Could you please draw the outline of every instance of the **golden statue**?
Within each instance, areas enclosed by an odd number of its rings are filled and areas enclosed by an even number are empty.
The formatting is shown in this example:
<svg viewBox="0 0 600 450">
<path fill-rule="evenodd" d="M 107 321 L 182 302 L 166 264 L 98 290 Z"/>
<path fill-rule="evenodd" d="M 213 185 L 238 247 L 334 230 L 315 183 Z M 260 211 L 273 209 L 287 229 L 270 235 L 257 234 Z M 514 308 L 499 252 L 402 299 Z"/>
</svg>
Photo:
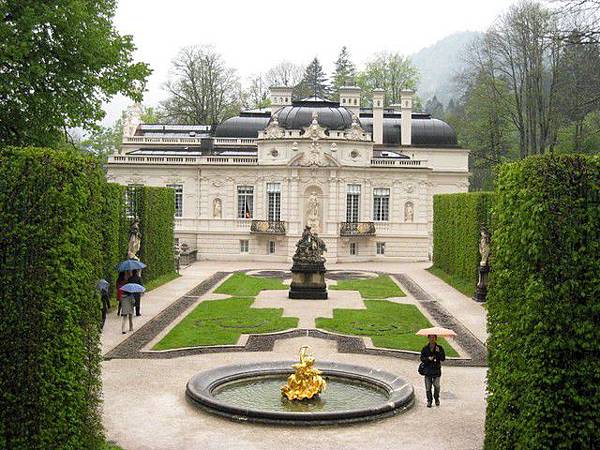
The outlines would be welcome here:
<svg viewBox="0 0 600 450">
<path fill-rule="evenodd" d="M 281 388 L 282 394 L 286 396 L 288 400 L 298 400 L 309 399 L 316 395 L 320 394 L 326 387 L 326 381 L 320 376 L 322 372 L 314 367 L 315 358 L 309 354 L 309 346 L 302 346 L 300 349 L 300 362 L 292 365 L 296 372 L 288 377 L 287 384 Z"/>
</svg>

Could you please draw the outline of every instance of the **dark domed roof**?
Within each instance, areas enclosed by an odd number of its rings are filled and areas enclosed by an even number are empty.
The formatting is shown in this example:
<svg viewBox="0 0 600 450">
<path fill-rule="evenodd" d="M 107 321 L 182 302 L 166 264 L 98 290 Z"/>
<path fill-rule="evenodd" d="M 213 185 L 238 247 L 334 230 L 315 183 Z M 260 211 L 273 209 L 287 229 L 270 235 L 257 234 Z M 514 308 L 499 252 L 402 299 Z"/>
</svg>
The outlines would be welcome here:
<svg viewBox="0 0 600 450">
<path fill-rule="evenodd" d="M 275 112 L 279 125 L 285 129 L 302 129 L 309 126 L 313 119 L 313 112 L 318 113 L 318 123 L 323 127 L 332 130 L 343 130 L 351 127 L 352 121 L 352 113 L 344 107 L 341 107 L 338 102 L 334 102 L 316 97 L 311 97 L 292 102 L 292 105 L 284 106 Z"/>
<path fill-rule="evenodd" d="M 456 134 L 453 128 L 445 122 L 418 113 L 412 115 L 411 126 L 412 135 L 411 138 L 412 145 L 447 147 L 457 147 L 457 139 Z M 393 118 L 385 117 L 383 127 L 383 143 L 389 145 L 401 145 L 401 118 L 399 116 Z M 372 133 L 373 125 L 373 119 L 370 117 L 362 117 L 361 123 L 366 132 Z"/>
<path fill-rule="evenodd" d="M 258 132 L 266 128 L 270 119 L 270 115 L 242 115 L 227 119 L 216 128 L 215 135 L 217 137 L 244 138 L 258 138 Z"/>
</svg>

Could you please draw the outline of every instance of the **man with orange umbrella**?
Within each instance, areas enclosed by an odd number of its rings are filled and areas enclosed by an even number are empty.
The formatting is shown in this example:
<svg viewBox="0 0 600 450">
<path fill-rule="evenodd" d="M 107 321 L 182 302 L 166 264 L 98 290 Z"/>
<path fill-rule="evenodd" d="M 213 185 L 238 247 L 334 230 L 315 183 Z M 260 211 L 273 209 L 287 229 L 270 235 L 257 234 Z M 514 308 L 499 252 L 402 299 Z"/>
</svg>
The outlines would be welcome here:
<svg viewBox="0 0 600 450">
<path fill-rule="evenodd" d="M 440 405 L 440 401 L 439 397 L 440 391 L 441 364 L 445 359 L 445 352 L 442 346 L 437 343 L 437 335 L 455 336 L 455 333 L 451 330 L 439 327 L 420 330 L 415 334 L 428 337 L 429 342 L 425 345 L 421 351 L 419 373 L 424 376 L 425 385 L 427 400 L 427 407 L 431 409 L 433 400 L 435 400 L 436 407 Z M 433 388 L 433 396 L 432 393 L 432 386 Z"/>
</svg>

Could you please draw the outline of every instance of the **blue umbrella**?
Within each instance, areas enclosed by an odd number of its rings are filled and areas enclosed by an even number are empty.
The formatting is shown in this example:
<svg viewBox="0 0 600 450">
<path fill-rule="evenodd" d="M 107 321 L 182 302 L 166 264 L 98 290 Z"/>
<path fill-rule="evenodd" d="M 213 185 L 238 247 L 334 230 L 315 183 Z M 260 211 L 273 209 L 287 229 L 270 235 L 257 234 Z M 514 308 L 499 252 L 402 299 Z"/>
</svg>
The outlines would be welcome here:
<svg viewBox="0 0 600 450">
<path fill-rule="evenodd" d="M 146 267 L 146 265 L 140 261 L 132 259 L 127 259 L 129 260 L 122 261 L 118 266 L 118 272 L 122 272 L 142 269 Z"/>
<path fill-rule="evenodd" d="M 136 283 L 128 283 L 124 285 L 121 288 L 122 291 L 128 293 L 140 293 L 145 292 L 145 288 L 141 285 Z"/>
<path fill-rule="evenodd" d="M 109 283 L 105 279 L 101 279 L 97 284 L 97 289 L 99 290 L 108 292 L 109 288 Z"/>
</svg>

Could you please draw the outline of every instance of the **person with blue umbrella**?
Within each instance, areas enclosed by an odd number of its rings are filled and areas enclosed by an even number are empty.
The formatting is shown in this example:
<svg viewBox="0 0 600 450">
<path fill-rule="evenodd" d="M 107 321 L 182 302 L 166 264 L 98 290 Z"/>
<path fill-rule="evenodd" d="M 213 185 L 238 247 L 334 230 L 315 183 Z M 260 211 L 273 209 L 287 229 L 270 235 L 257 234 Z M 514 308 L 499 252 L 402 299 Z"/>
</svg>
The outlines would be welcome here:
<svg viewBox="0 0 600 450">
<path fill-rule="evenodd" d="M 126 329 L 127 321 L 129 324 L 129 331 L 133 331 L 133 316 L 135 301 L 135 294 L 140 294 L 144 292 L 145 288 L 139 284 L 135 283 L 127 283 L 121 287 L 122 294 L 121 305 L 121 309 L 120 313 L 122 318 L 122 334 L 126 334 Z"/>
</svg>

